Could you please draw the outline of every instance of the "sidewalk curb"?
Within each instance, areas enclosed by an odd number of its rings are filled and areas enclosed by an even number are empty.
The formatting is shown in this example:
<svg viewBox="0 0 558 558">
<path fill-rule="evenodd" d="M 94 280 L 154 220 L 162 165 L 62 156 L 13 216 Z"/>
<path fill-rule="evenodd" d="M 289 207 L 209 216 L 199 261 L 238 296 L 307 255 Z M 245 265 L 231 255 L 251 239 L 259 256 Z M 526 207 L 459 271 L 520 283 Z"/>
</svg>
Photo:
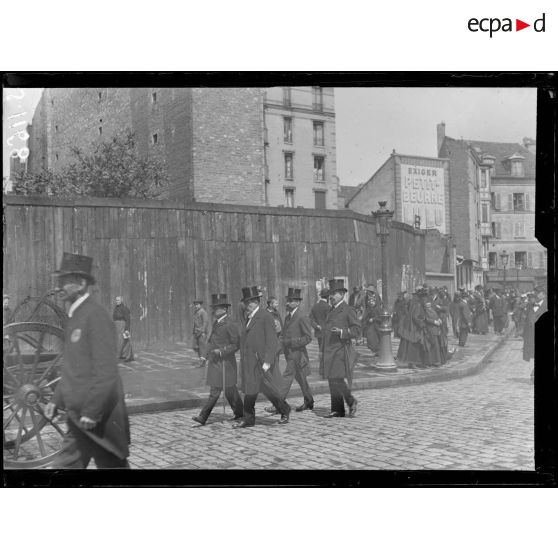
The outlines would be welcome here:
<svg viewBox="0 0 558 558">
<path fill-rule="evenodd" d="M 368 389 L 376 389 L 389 388 L 412 385 L 419 385 L 427 383 L 448 381 L 474 375 L 480 372 L 481 367 L 504 342 L 516 331 L 513 325 L 497 342 L 478 358 L 477 362 L 447 371 L 439 369 L 434 369 L 426 371 L 417 371 L 416 374 L 391 378 L 371 379 L 354 379 L 352 386 L 352 391 Z M 158 399 L 150 399 L 143 403 L 139 400 L 135 400 L 131 405 L 127 403 L 128 415 L 161 412 L 182 409 L 190 409 L 200 407 L 205 403 L 207 394 L 199 395 L 191 392 L 188 397 L 174 400 Z M 314 395 L 329 393 L 328 381 L 321 380 L 316 383 L 312 383 L 312 391 Z M 301 396 L 302 394 L 299 385 L 294 383 L 289 394 L 289 398 Z M 267 400 L 260 393 L 258 401 Z"/>
</svg>

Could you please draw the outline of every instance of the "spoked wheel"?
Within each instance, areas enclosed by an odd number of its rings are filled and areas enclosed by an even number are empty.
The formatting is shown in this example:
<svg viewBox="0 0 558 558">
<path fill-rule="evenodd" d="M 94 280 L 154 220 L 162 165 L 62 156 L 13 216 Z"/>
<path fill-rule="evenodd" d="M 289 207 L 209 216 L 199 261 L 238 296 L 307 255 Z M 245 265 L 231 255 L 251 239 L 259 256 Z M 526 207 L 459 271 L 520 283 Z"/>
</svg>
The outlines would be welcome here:
<svg viewBox="0 0 558 558">
<path fill-rule="evenodd" d="M 61 450 L 61 443 L 66 430 L 65 418 L 61 414 L 51 420 L 46 418 L 45 408 L 51 399 L 60 377 L 64 333 L 62 329 L 45 323 L 24 322 L 6 325 L 3 329 L 3 447 L 4 467 L 20 469 L 47 467 Z"/>
</svg>

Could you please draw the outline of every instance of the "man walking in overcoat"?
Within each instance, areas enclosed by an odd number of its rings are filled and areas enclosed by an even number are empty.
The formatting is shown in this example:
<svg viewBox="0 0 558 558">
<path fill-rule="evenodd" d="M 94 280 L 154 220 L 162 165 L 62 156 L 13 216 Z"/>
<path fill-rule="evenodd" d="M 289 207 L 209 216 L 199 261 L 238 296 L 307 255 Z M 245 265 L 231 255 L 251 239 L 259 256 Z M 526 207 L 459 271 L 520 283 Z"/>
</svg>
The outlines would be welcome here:
<svg viewBox="0 0 558 558">
<path fill-rule="evenodd" d="M 213 294 L 211 306 L 213 310 L 214 320 L 211 334 L 208 340 L 206 351 L 202 358 L 208 365 L 206 385 L 210 386 L 210 392 L 208 400 L 198 416 L 191 418 L 197 423 L 204 425 L 218 400 L 223 389 L 223 374 L 225 377 L 225 396 L 234 413 L 233 420 L 243 418 L 243 403 L 236 386 L 237 380 L 237 365 L 235 355 L 239 348 L 240 339 L 237 325 L 230 320 L 228 313 L 230 305 L 225 294 Z"/>
<path fill-rule="evenodd" d="M 255 402 L 260 391 L 264 394 L 279 412 L 281 416 L 279 424 L 288 423 L 291 409 L 279 392 L 277 385 L 273 382 L 271 369 L 279 347 L 274 320 L 271 314 L 259 306 L 261 295 L 257 286 L 242 288 L 243 299 L 247 312 L 247 319 L 242 328 L 240 343 L 241 364 L 243 389 L 245 394 L 243 419 L 233 425 L 233 428 L 243 428 L 255 426 Z"/>
<path fill-rule="evenodd" d="M 321 289 L 319 296 L 319 301 L 312 306 L 309 317 L 311 325 L 314 330 L 314 334 L 318 341 L 319 353 L 319 371 L 320 377 L 323 377 L 323 331 L 328 313 L 331 307 L 330 307 L 328 302 L 329 298 L 329 291 L 326 289 Z"/>
<path fill-rule="evenodd" d="M 472 313 L 468 303 L 466 301 L 467 294 L 463 289 L 458 296 L 459 298 L 457 305 L 457 323 L 456 325 L 459 339 L 458 346 L 464 347 L 466 343 L 469 333 L 472 327 Z"/>
<path fill-rule="evenodd" d="M 352 394 L 345 380 L 352 380 L 352 368 L 354 364 L 356 351 L 352 345 L 351 340 L 360 337 L 360 322 L 357 317 L 355 310 L 347 305 L 344 301 L 344 296 L 347 291 L 342 280 L 331 279 L 329 283 L 330 299 L 332 303 L 332 307 L 327 316 L 324 331 L 324 350 L 323 354 L 324 368 L 324 376 L 328 381 L 331 399 L 331 411 L 328 418 L 345 416 L 344 400 L 349 408 L 349 416 L 355 416 L 357 408 L 357 401 Z"/>
<path fill-rule="evenodd" d="M 494 322 L 494 333 L 503 334 L 503 330 L 505 326 L 506 314 L 505 302 L 501 295 L 501 292 L 498 288 L 490 300 L 489 306 L 492 311 L 493 318 Z"/>
<path fill-rule="evenodd" d="M 205 365 L 201 357 L 205 354 L 207 346 L 207 338 L 209 334 L 209 319 L 207 313 L 203 307 L 203 300 L 195 300 L 193 303 L 195 309 L 194 316 L 193 334 L 194 342 L 194 350 L 196 350 L 200 360 L 199 363 L 201 367 Z"/>
<path fill-rule="evenodd" d="M 66 409 L 69 429 L 64 438 L 61 452 L 54 461 L 53 468 L 86 468 L 93 457 L 98 468 L 128 468 L 128 448 L 130 441 L 129 425 L 122 384 L 117 365 L 115 326 L 108 312 L 90 298 L 88 287 L 96 282 L 91 274 L 92 258 L 77 254 L 64 253 L 60 269 L 56 273 L 58 277 L 58 291 L 62 299 L 70 304 L 68 315 L 69 319 L 66 325 L 62 373 L 53 397 L 46 407 L 45 414 L 47 420 L 52 420 L 58 409 Z"/>
<path fill-rule="evenodd" d="M 303 394 L 303 404 L 296 408 L 297 412 L 313 409 L 314 403 L 313 396 L 306 377 L 310 372 L 308 355 L 306 347 L 312 340 L 310 320 L 300 312 L 299 306 L 302 300 L 301 289 L 289 287 L 286 299 L 286 305 L 288 312 L 285 319 L 281 341 L 287 365 L 283 376 L 286 383 L 282 394 L 285 399 L 288 394 L 294 378 L 298 382 Z"/>
</svg>

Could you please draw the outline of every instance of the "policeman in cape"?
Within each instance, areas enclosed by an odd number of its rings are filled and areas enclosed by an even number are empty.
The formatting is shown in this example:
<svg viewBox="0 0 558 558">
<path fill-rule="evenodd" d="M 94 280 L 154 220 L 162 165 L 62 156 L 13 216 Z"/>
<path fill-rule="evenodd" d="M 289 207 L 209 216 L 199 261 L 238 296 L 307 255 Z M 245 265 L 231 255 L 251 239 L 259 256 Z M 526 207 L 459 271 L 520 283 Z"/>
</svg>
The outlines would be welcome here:
<svg viewBox="0 0 558 558">
<path fill-rule="evenodd" d="M 243 402 L 236 386 L 237 380 L 237 366 L 235 354 L 239 349 L 240 343 L 240 338 L 237 325 L 233 323 L 229 316 L 228 312 L 231 305 L 228 300 L 226 294 L 212 294 L 211 306 L 214 320 L 212 328 L 205 351 L 201 358 L 207 365 L 207 376 L 206 383 L 210 388 L 209 398 L 198 416 L 192 417 L 194 421 L 203 426 L 207 420 L 219 398 L 224 387 L 226 398 L 233 411 L 234 415 L 230 420 L 241 420 L 243 415 Z"/>
</svg>

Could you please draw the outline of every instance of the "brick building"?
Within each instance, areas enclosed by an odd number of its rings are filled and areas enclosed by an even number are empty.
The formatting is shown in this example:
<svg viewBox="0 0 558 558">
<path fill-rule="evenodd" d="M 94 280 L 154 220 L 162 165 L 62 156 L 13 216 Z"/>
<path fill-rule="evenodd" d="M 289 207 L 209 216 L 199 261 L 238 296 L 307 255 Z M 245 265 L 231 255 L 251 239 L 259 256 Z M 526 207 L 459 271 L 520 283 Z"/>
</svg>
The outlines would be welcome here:
<svg viewBox="0 0 558 558">
<path fill-rule="evenodd" d="M 163 196 L 188 201 L 216 201 L 261 206 L 264 202 L 264 157 L 263 90 L 255 88 L 204 89 L 190 88 L 68 88 L 64 89 L 45 89 L 36 110 L 29 130 L 30 170 L 35 171 L 45 167 L 55 170 L 69 161 L 71 157 L 69 147 L 74 144 L 85 148 L 93 142 L 111 138 L 117 133 L 129 129 L 135 132 L 139 155 L 163 160 L 170 179 L 170 186 Z"/>
<path fill-rule="evenodd" d="M 337 184 L 335 154 L 335 132 L 332 88 L 306 87 L 278 88 L 86 88 L 45 89 L 29 127 L 30 171 L 35 172 L 43 168 L 56 169 L 68 163 L 71 157 L 70 146 L 88 147 L 92 142 L 106 140 L 127 129 L 135 132 L 139 155 L 159 159 L 165 164 L 170 184 L 163 197 L 192 201 L 263 205 L 337 208 Z"/>
<path fill-rule="evenodd" d="M 506 269 L 507 283 L 521 282 L 521 276 L 534 277 L 546 273 L 546 252 L 534 236 L 535 210 L 535 165 L 534 142 L 525 138 L 525 144 L 477 141 L 471 140 L 456 140 L 445 135 L 445 123 L 440 123 L 437 128 L 439 156 L 450 159 L 450 180 L 451 188 L 450 207 L 453 237 L 456 243 L 457 255 L 462 263 L 458 267 L 457 280 L 458 286 L 472 287 L 477 284 L 503 284 L 504 275 L 501 255 L 505 250 L 509 257 Z"/>
<path fill-rule="evenodd" d="M 334 96 L 333 87 L 301 87 L 274 87 L 266 89 L 264 103 L 266 144 L 266 203 L 272 206 L 301 207 L 323 209 L 338 209 L 338 180 L 336 174 L 336 149 Z"/>
</svg>

